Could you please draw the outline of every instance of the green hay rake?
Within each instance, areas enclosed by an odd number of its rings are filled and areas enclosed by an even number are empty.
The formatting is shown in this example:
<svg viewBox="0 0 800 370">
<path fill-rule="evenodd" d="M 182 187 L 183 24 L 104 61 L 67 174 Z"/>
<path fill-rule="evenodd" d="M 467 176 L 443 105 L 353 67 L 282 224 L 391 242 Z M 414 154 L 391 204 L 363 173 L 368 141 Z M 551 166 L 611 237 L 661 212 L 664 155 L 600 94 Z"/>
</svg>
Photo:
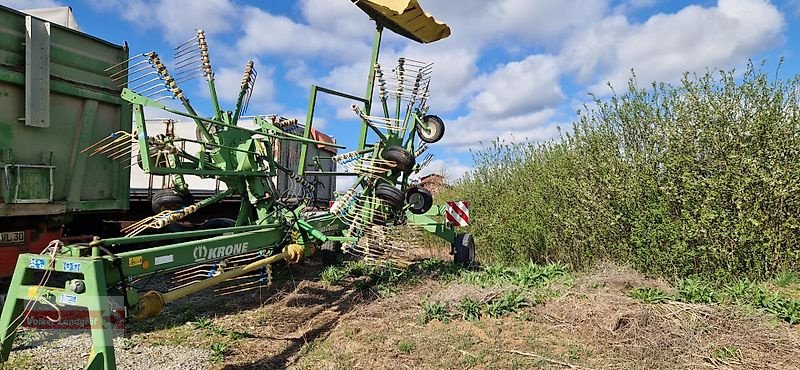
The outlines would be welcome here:
<svg viewBox="0 0 800 370">
<path fill-rule="evenodd" d="M 280 261 L 296 263 L 326 243 L 342 243 L 344 251 L 367 259 L 403 265 L 402 250 L 391 231 L 394 225 L 410 225 L 424 229 L 452 243 L 458 262 L 469 264 L 474 253 L 472 238 L 456 234 L 452 226 L 431 218 L 444 213 L 444 207 L 433 206 L 431 193 L 408 185 L 409 176 L 420 171 L 430 160 L 430 155 L 418 161 L 429 144 L 440 140 L 445 130 L 441 118 L 426 114 L 432 65 L 402 58 L 391 72 L 378 64 L 382 33 L 385 28 L 419 42 L 429 43 L 448 36 L 449 28 L 423 12 L 416 1 L 353 1 L 373 19 L 377 26 L 366 95 L 362 98 L 313 85 L 303 136 L 297 133 L 297 120 L 255 116 L 252 128 L 242 127 L 243 120 L 257 75 L 252 61 L 246 65 L 234 110 L 223 111 L 217 96 L 206 36 L 200 29 L 195 37 L 175 49 L 175 73 L 170 72 L 156 52 L 144 53 L 108 69 L 110 77 L 124 87 L 121 97 L 132 104 L 136 127 L 135 133 L 117 132 L 84 150 L 85 155 L 104 155 L 113 160 L 130 160 L 148 173 L 172 176 L 175 188 L 165 198 L 186 197 L 189 191 L 184 176 L 218 179 L 228 188 L 202 201 L 156 209 L 157 214 L 123 228 L 124 237 L 102 239 L 96 237 L 91 243 L 70 245 L 55 241 L 41 254 L 20 254 L 0 320 L 0 360 L 7 362 L 17 330 L 37 304 L 57 309 L 68 307 L 88 310 L 93 347 L 86 368 L 90 369 L 115 369 L 112 311 L 123 306 L 129 318 L 144 319 L 159 315 L 168 303 L 205 289 L 216 288 L 223 295 L 271 284 L 271 265 Z M 308 145 L 345 146 L 311 139 L 317 95 L 322 93 L 350 99 L 355 114 L 361 121 L 357 148 L 330 158 L 308 158 Z M 233 195 L 240 196 L 241 204 L 235 223 L 191 231 L 154 233 L 210 204 Z M 306 212 L 314 185 L 304 176 L 355 176 L 354 185 L 338 197 L 329 211 Z M 165 111 L 191 120 L 198 126 L 196 139 L 164 135 L 148 136 L 144 108 Z M 210 117 L 200 117 L 179 85 L 196 77 L 206 79 L 214 114 Z M 274 147 L 279 142 L 301 143 L 298 169 L 285 168 L 275 159 Z M 139 291 L 133 286 L 141 279 L 170 272 L 175 286 L 171 291 Z M 291 198 L 278 191 L 274 178 L 280 173 L 286 174 L 295 184 Z M 191 154 L 182 148 L 185 141 L 199 145 L 199 153 Z M 320 162 L 335 161 L 338 171 L 323 171 Z M 376 86 L 381 109 L 372 109 Z M 54 280 L 67 281 L 58 287 Z"/>
</svg>

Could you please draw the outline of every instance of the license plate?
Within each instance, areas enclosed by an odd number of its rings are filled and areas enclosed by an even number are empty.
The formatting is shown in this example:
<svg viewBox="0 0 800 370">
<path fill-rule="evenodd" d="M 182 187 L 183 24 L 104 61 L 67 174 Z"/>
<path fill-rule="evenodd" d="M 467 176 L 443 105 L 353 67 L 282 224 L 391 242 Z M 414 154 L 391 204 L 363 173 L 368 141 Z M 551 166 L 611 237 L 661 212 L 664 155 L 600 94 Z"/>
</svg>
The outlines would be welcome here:
<svg viewBox="0 0 800 370">
<path fill-rule="evenodd" d="M 0 233 L 0 244 L 21 244 L 25 242 L 25 235 L 24 231 L 17 231 L 13 232 L 4 232 Z"/>
</svg>

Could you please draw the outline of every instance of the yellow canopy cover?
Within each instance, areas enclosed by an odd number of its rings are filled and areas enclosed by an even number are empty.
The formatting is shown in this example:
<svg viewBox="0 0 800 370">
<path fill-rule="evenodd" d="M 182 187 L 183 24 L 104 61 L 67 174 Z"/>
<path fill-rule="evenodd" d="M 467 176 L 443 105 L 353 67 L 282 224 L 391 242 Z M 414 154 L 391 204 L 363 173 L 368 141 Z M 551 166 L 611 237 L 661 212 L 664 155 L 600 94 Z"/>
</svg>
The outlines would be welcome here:
<svg viewBox="0 0 800 370">
<path fill-rule="evenodd" d="M 437 21 L 420 7 L 417 0 L 353 0 L 351 1 L 365 12 L 378 23 L 398 34 L 421 43 L 431 43 L 447 37 L 452 33 L 447 24 Z"/>
</svg>

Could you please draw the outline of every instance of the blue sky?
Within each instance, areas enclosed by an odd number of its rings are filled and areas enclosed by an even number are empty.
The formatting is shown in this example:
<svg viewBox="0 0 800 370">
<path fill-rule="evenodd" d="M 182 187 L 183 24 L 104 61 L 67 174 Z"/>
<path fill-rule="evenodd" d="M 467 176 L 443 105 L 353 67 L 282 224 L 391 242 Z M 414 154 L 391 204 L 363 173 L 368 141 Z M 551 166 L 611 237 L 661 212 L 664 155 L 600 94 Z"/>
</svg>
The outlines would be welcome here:
<svg viewBox="0 0 800 370">
<path fill-rule="evenodd" d="M 767 61 L 768 68 L 774 68 L 780 56 L 784 58 L 782 73 L 785 78 L 800 72 L 800 0 L 769 1 L 761 0 L 679 1 L 663 0 L 492 0 L 419 0 L 426 10 L 452 27 L 451 38 L 423 46 L 392 35 L 385 37 L 383 65 L 392 65 L 399 55 L 435 63 L 431 88 L 431 112 L 444 118 L 448 128 L 445 139 L 431 148 L 437 159 L 428 169 L 458 178 L 473 165 L 469 151 L 495 139 L 541 141 L 556 136 L 558 126 L 569 127 L 577 109 L 589 101 L 588 92 L 608 96 L 607 81 L 621 88 L 634 68 L 641 84 L 653 81 L 677 82 L 684 72 L 702 72 L 709 68 L 742 68 L 749 58 Z M 168 56 L 172 47 L 193 36 L 195 28 L 206 29 L 220 96 L 229 107 L 234 99 L 245 62 L 254 60 L 259 74 L 250 112 L 304 118 L 311 83 L 363 96 L 373 28 L 368 18 L 348 0 L 249 1 L 239 0 L 0 0 L 0 4 L 18 8 L 71 6 L 82 31 L 115 43 L 129 42 L 132 53 L 154 50 Z M 322 129 L 346 144 L 354 140 L 357 121 L 348 101 L 325 99 L 317 109 Z M 194 81 L 183 87 L 200 111 L 209 111 L 207 97 L 200 82 Z"/>
</svg>

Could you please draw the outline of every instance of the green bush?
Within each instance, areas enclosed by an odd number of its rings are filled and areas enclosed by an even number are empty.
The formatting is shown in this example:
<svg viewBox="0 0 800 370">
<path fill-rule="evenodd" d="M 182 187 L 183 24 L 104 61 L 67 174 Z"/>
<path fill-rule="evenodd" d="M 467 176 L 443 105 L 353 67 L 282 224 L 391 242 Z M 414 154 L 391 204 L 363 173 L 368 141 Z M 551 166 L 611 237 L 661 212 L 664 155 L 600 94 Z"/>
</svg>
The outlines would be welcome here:
<svg viewBox="0 0 800 370">
<path fill-rule="evenodd" d="M 772 77 L 751 64 L 744 73 L 729 71 L 684 76 L 681 85 L 653 84 L 647 89 L 637 88 L 634 75 L 626 91 L 581 110 L 573 128 L 552 142 L 515 144 L 499 142 L 473 153 L 475 168 L 452 189 L 461 198 L 471 201 L 471 232 L 475 233 L 481 257 L 487 262 L 514 263 L 562 261 L 578 268 L 589 266 L 601 258 L 620 261 L 646 271 L 670 277 L 708 276 L 726 280 L 731 277 L 771 278 L 781 271 L 796 271 L 800 265 L 800 108 L 798 78 L 785 79 Z"/>
</svg>

